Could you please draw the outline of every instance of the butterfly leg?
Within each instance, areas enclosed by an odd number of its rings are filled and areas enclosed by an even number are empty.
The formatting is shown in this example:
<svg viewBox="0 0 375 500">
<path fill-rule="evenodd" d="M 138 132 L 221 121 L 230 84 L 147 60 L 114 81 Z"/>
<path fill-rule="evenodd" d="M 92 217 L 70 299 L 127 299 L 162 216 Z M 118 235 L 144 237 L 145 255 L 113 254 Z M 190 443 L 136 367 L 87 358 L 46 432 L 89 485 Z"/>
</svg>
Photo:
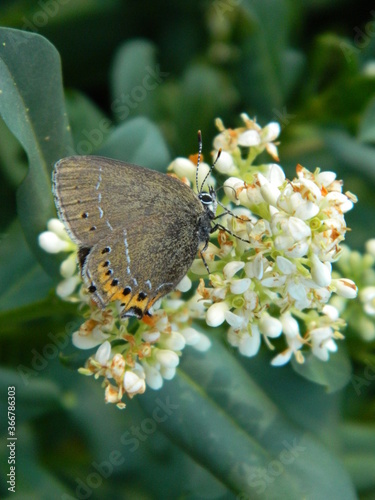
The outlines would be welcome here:
<svg viewBox="0 0 375 500">
<path fill-rule="evenodd" d="M 238 236 L 220 224 L 215 224 L 211 229 L 211 233 L 215 232 L 218 229 L 220 229 L 233 236 L 238 239 L 247 243 L 251 243 L 250 241 L 242 238 Z"/>
<path fill-rule="evenodd" d="M 203 252 L 207 249 L 209 241 L 209 239 L 207 239 L 204 246 L 200 251 L 200 256 L 205 266 L 208 273 L 209 274 L 211 274 L 207 263 L 203 255 Z"/>
</svg>

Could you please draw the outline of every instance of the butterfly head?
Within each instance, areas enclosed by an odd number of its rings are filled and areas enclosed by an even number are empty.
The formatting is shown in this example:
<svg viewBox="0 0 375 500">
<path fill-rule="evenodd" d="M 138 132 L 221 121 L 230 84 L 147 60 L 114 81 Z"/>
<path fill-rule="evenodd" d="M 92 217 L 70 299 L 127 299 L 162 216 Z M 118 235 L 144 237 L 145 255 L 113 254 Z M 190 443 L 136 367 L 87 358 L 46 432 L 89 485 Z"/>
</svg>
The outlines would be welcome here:
<svg viewBox="0 0 375 500">
<path fill-rule="evenodd" d="M 214 218 L 216 214 L 217 204 L 216 192 L 212 186 L 209 186 L 209 190 L 208 192 L 204 191 L 200 191 L 198 195 L 198 197 L 210 219 Z"/>
</svg>

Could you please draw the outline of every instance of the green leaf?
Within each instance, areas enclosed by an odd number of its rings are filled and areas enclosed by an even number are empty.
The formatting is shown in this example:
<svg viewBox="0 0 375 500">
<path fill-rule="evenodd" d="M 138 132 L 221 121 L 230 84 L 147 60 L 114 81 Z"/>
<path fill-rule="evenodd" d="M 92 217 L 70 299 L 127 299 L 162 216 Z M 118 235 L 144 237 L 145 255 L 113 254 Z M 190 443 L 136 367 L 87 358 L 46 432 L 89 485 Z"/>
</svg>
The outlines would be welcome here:
<svg viewBox="0 0 375 500">
<path fill-rule="evenodd" d="M 322 130 L 321 137 L 330 151 L 335 155 L 337 163 L 339 163 L 354 170 L 358 176 L 358 174 L 362 174 L 375 183 L 375 171 L 374 167 L 375 163 L 375 148 L 361 144 L 351 137 L 348 133 L 337 130 Z"/>
<path fill-rule="evenodd" d="M 351 475 L 356 486 L 360 490 L 366 490 L 375 489 L 375 476 L 373 473 L 375 465 L 375 427 L 372 423 L 368 424 L 361 422 L 357 423 L 353 422 L 341 426 L 340 430 L 343 438 L 344 448 L 344 464 Z"/>
<path fill-rule="evenodd" d="M 17 421 L 16 464 L 16 496 L 18 500 L 29 500 L 32 498 L 64 498 L 64 493 L 67 498 L 74 498 L 67 495 L 69 491 L 61 482 L 61 478 L 57 475 L 50 472 L 40 456 L 40 443 L 31 426 L 27 425 L 20 426 Z M 4 478 L 9 472 L 8 457 L 9 449 L 5 444 L 0 452 L 0 469 Z M 6 490 L 0 491 L 4 499 L 10 493 Z"/>
<path fill-rule="evenodd" d="M 242 96 L 247 106 L 255 109 L 257 114 L 262 114 L 269 117 L 273 115 L 275 109 L 280 110 L 285 106 L 286 91 L 290 92 L 295 84 L 294 78 L 298 77 L 301 71 L 303 61 L 303 57 L 291 58 L 287 46 L 287 40 L 289 28 L 288 15 L 290 6 L 283 0 L 245 0 L 242 5 L 245 13 L 242 19 L 243 30 L 246 34 L 242 46 L 241 56 L 238 66 L 238 80 Z"/>
<path fill-rule="evenodd" d="M 278 498 L 299 499 L 303 497 L 316 499 L 325 498 L 339 498 L 352 499 L 356 498 L 350 479 L 338 461 L 318 441 L 285 418 L 273 403 L 218 340 L 214 340 L 211 348 L 205 355 L 185 352 L 182 366 L 174 380 L 167 383 L 159 393 L 160 397 L 156 404 L 164 410 L 157 409 L 154 396 L 149 391 L 139 399 L 149 414 L 160 417 L 160 428 L 175 442 L 193 458 L 236 494 L 248 495 L 251 499 Z"/>
<path fill-rule="evenodd" d="M 18 214 L 28 243 L 42 265 L 50 272 L 56 272 L 57 266 L 55 257 L 47 254 L 38 247 L 37 235 L 45 229 L 47 220 L 56 214 L 51 192 L 51 171 L 54 163 L 63 156 L 67 146 L 71 144 L 71 137 L 65 109 L 62 84 L 60 58 L 55 48 L 44 38 L 36 34 L 0 27 L 0 112 L 6 124 L 23 146 L 29 159 L 29 171 L 17 193 Z"/>
<path fill-rule="evenodd" d="M 204 139 L 217 133 L 214 123 L 213 118 L 227 113 L 229 109 L 237 99 L 237 94 L 231 82 L 219 71 L 203 64 L 195 64 L 188 67 L 180 83 L 178 84 L 168 82 L 161 88 L 160 95 L 161 106 L 165 108 L 171 122 L 171 129 L 168 131 L 179 155 L 190 155 L 198 150 L 197 131 L 202 129 L 203 137 L 203 145 L 209 149 L 209 143 Z"/>
<path fill-rule="evenodd" d="M 156 49 L 153 44 L 145 40 L 132 40 L 122 45 L 117 52 L 114 59 L 112 73 L 112 101 L 111 108 L 117 120 L 122 121 L 140 114 L 150 116 L 154 107 L 155 95 L 155 91 L 169 74 L 160 73 L 155 57 Z"/>
<path fill-rule="evenodd" d="M 101 110 L 89 99 L 84 95 L 76 91 L 68 91 L 66 97 L 66 105 L 72 132 L 74 143 L 74 149 L 70 145 L 66 147 L 65 156 L 76 155 L 89 155 L 94 154 L 97 149 L 104 144 L 110 133 L 113 128 L 111 122 Z"/>
<path fill-rule="evenodd" d="M 15 387 L 17 425 L 30 419 L 32 419 L 54 410 L 61 408 L 61 402 L 62 396 L 61 391 L 57 384 L 50 380 L 44 378 L 36 379 L 35 376 L 42 374 L 32 368 L 19 364 L 17 370 L 0 369 L 0 407 L 2 415 L 7 415 L 5 411 L 7 400 L 8 387 Z M 7 420 L 3 418 L 0 425 L 1 434 L 5 432 L 7 425 Z"/>
<path fill-rule="evenodd" d="M 163 137 L 160 132 L 157 126 L 144 117 L 139 117 L 128 121 L 114 129 L 107 141 L 99 150 L 98 154 L 108 157 L 148 167 L 156 170 L 165 171 L 170 161 L 170 156 Z"/>
<path fill-rule="evenodd" d="M 0 294 L 0 312 L 15 310 L 36 303 L 42 299 L 46 298 L 53 285 L 52 279 L 48 276 L 40 265 L 36 260 L 27 243 L 18 221 L 9 226 L 7 233 L 2 236 L 2 243 L 0 247 L 0 281 L 1 285 Z"/>
<path fill-rule="evenodd" d="M 327 362 L 322 361 L 317 358 L 310 352 L 305 357 L 305 362 L 302 364 L 298 363 L 293 357 L 292 361 L 292 365 L 295 371 L 310 381 L 317 383 L 325 387 L 328 393 L 337 391 L 346 386 L 350 380 L 352 374 L 350 360 L 344 346 L 339 346 L 337 353 L 331 353 L 330 358 Z"/>
<path fill-rule="evenodd" d="M 361 117 L 358 130 L 358 140 L 361 142 L 366 142 L 375 143 L 375 96 L 369 103 L 366 109 Z"/>
</svg>

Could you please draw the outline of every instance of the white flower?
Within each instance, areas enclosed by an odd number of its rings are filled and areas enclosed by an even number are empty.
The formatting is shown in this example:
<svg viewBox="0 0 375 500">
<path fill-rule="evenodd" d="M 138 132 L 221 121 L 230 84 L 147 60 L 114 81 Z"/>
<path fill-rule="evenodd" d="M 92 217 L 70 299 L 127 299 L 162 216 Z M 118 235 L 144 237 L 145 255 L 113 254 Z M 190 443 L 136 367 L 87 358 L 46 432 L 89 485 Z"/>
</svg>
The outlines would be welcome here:
<svg viewBox="0 0 375 500">
<path fill-rule="evenodd" d="M 168 167 L 168 171 L 172 171 L 181 179 L 187 179 L 193 188 L 194 190 L 196 187 L 196 177 L 197 165 L 190 160 L 185 158 L 179 157 L 174 160 Z M 206 163 L 202 162 L 199 164 L 198 175 L 198 187 L 200 187 L 208 174 L 208 178 L 206 182 L 210 185 L 215 185 L 215 179 L 210 175 L 211 167 Z"/>
<path fill-rule="evenodd" d="M 97 351 L 95 355 L 95 358 L 101 365 L 106 366 L 109 360 L 111 352 L 111 346 L 110 342 L 106 341 L 105 342 L 101 344 Z"/>
<path fill-rule="evenodd" d="M 360 299 L 363 305 L 364 310 L 368 315 L 373 316 L 375 315 L 375 286 L 370 286 L 363 288 L 360 292 Z"/>
<path fill-rule="evenodd" d="M 232 261 L 225 265 L 225 266 L 223 270 L 223 274 L 225 278 L 225 279 L 229 280 L 240 270 L 244 268 L 245 264 L 244 262 L 240 261 Z"/>
<path fill-rule="evenodd" d="M 160 338 L 161 333 L 157 330 L 150 330 L 142 333 L 142 339 L 147 342 L 153 343 L 157 342 Z"/>
<path fill-rule="evenodd" d="M 186 292 L 191 289 L 192 283 L 189 277 L 187 276 L 185 276 L 178 284 L 176 287 L 176 289 L 182 292 Z"/>
<path fill-rule="evenodd" d="M 145 374 L 146 378 L 146 382 L 149 387 L 155 390 L 157 390 L 161 388 L 163 384 L 163 379 L 158 369 L 157 368 L 146 361 L 143 361 L 142 364 Z"/>
<path fill-rule="evenodd" d="M 261 173 L 257 173 L 257 179 L 260 185 L 260 192 L 265 202 L 272 206 L 277 207 L 277 202 L 280 195 L 280 192 L 277 186 L 268 181 Z"/>
<path fill-rule="evenodd" d="M 244 278 L 242 279 L 232 280 L 230 286 L 230 291 L 234 294 L 243 294 L 250 287 L 251 281 L 249 278 Z"/>
<path fill-rule="evenodd" d="M 68 235 L 62 222 L 57 219 L 50 219 L 47 224 L 48 231 L 43 232 L 39 235 L 38 240 L 40 247 L 45 251 L 53 254 L 58 253 L 64 251 L 68 251 L 72 250 L 77 247 L 71 241 Z"/>
<path fill-rule="evenodd" d="M 323 361 L 327 361 L 329 358 L 329 353 L 337 351 L 337 346 L 332 337 L 333 333 L 332 328 L 328 327 L 320 327 L 310 331 L 310 337 L 312 345 L 312 351 L 314 355 Z"/>
<path fill-rule="evenodd" d="M 258 353 L 261 341 L 260 333 L 258 328 L 254 323 L 251 327 L 251 334 L 247 331 L 243 333 L 240 337 L 238 348 L 241 354 L 247 357 L 252 357 Z"/>
<path fill-rule="evenodd" d="M 144 393 L 146 388 L 144 379 L 138 376 L 137 374 L 130 370 L 126 370 L 124 376 L 123 381 L 123 385 L 125 390 L 131 398 L 134 394 Z"/>
<path fill-rule="evenodd" d="M 52 254 L 61 252 L 69 250 L 69 243 L 61 239 L 53 232 L 49 231 L 45 231 L 39 235 L 38 241 L 41 248 L 45 251 Z"/>
<path fill-rule="evenodd" d="M 375 257 L 375 238 L 367 240 L 367 241 L 365 245 L 366 252 Z"/>
<path fill-rule="evenodd" d="M 72 277 L 76 272 L 77 274 L 77 267 L 76 256 L 73 252 L 69 257 L 62 262 L 60 266 L 60 274 L 64 277 L 62 278 L 67 278 Z"/>
<path fill-rule="evenodd" d="M 56 289 L 56 293 L 59 297 L 64 298 L 69 297 L 75 291 L 77 287 L 81 282 L 81 278 L 77 275 L 69 277 L 63 280 L 57 285 Z"/>
<path fill-rule="evenodd" d="M 268 337 L 274 338 L 279 337 L 282 331 L 282 325 L 280 321 L 276 318 L 274 318 L 268 315 L 269 314 L 264 314 L 261 318 L 259 322 L 259 329 L 261 333 Z"/>
<path fill-rule="evenodd" d="M 224 301 L 223 301 L 212 304 L 207 311 L 206 316 L 206 321 L 208 326 L 215 327 L 220 325 L 224 322 L 225 318 L 225 312 L 229 310 L 229 305 Z"/>
<path fill-rule="evenodd" d="M 219 158 L 216 162 L 215 167 L 216 170 L 222 174 L 229 175 L 235 175 L 238 171 L 238 170 L 234 163 L 233 158 L 230 154 L 225 151 L 222 151 Z M 214 156 L 215 160 L 218 152 L 215 152 Z"/>
<path fill-rule="evenodd" d="M 192 343 L 192 347 L 196 350 L 200 352 L 206 352 L 211 346 L 211 342 L 209 338 L 205 335 L 200 333 L 199 340 L 193 344 Z"/>
<path fill-rule="evenodd" d="M 155 356 L 158 362 L 163 366 L 167 368 L 175 368 L 179 363 L 179 356 L 173 351 L 166 349 L 157 349 L 156 352 Z"/>
<path fill-rule="evenodd" d="M 343 297 L 348 299 L 352 299 L 356 297 L 357 295 L 358 290 L 355 284 L 352 280 L 344 278 L 339 278 L 341 279 L 336 279 L 332 280 L 331 284 L 334 288 L 337 294 Z"/>
<path fill-rule="evenodd" d="M 278 164 L 274 163 L 266 165 L 267 169 L 264 173 L 264 177 L 273 185 L 277 187 L 279 187 L 284 183 L 285 179 L 285 174 L 283 170 Z"/>
<path fill-rule="evenodd" d="M 158 345 L 164 348 L 174 351 L 180 351 L 184 349 L 186 342 L 184 336 L 180 333 L 176 331 L 173 331 L 168 334 L 169 333 L 162 334 L 159 342 Z"/>
<path fill-rule="evenodd" d="M 167 380 L 169 380 L 173 379 L 176 373 L 176 368 L 172 367 L 168 367 L 162 366 L 160 368 L 160 372 L 163 378 Z"/>
<path fill-rule="evenodd" d="M 80 349 L 90 349 L 99 345 L 103 343 L 110 335 L 103 333 L 100 326 L 96 326 L 91 332 L 90 334 L 84 333 L 80 330 L 74 332 L 72 338 L 72 342 L 74 346 Z"/>
<path fill-rule="evenodd" d="M 331 282 L 331 273 L 332 267 L 329 262 L 322 263 L 319 259 L 315 253 L 310 256 L 311 266 L 311 272 L 312 278 L 316 284 L 317 284 L 321 287 L 327 287 Z"/>
<path fill-rule="evenodd" d="M 293 354 L 299 363 L 303 362 L 303 357 L 299 351 L 304 344 L 300 336 L 299 327 L 298 323 L 295 318 L 288 313 L 284 313 L 286 314 L 281 315 L 280 319 L 284 336 L 289 347 L 281 353 L 274 357 L 271 363 L 274 366 L 281 366 L 287 363 L 291 358 Z"/>
</svg>

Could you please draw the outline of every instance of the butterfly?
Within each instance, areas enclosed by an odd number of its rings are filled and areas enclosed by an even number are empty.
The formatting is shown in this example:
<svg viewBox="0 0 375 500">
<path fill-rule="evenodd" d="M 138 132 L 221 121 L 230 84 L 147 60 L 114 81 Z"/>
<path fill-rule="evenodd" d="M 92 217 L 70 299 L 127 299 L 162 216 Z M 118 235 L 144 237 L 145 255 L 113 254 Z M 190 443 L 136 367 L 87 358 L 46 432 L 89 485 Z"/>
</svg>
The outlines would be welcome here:
<svg viewBox="0 0 375 500">
<path fill-rule="evenodd" d="M 117 160 L 96 156 L 73 156 L 61 159 L 55 165 L 52 179 L 54 199 L 58 213 L 71 239 L 79 246 L 78 259 L 83 280 L 94 301 L 102 308 L 117 300 L 121 305 L 121 317 L 136 317 L 140 319 L 146 314 L 150 315 L 150 309 L 157 300 L 173 290 L 187 273 L 200 248 L 202 253 L 207 247 L 210 235 L 219 225 L 213 223 L 216 216 L 217 200 L 214 188 L 202 191 L 210 171 L 199 188 L 198 183 L 198 170 L 202 147 L 201 135 L 199 131 L 199 149 L 196 179 L 197 194 L 179 179 L 150 169 Z"/>
</svg>

